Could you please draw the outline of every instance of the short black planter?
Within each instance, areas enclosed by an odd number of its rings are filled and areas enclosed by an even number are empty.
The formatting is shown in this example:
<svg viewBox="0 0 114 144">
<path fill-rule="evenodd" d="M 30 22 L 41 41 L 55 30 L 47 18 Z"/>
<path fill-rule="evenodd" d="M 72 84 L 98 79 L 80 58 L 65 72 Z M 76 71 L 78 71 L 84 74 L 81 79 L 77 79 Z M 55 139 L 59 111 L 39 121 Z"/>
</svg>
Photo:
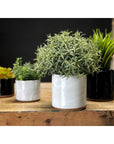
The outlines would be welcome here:
<svg viewBox="0 0 114 144">
<path fill-rule="evenodd" d="M 0 97 L 5 97 L 12 96 L 14 93 L 14 80 L 15 82 L 14 78 L 12 79 L 0 79 Z"/>
<path fill-rule="evenodd" d="M 88 75 L 87 78 L 87 97 L 89 100 L 100 101 L 106 101 L 113 100 L 114 94 L 114 71 L 112 70 L 108 70 L 110 71 L 105 71 L 104 73 L 104 71 L 97 73 L 99 74 L 95 73 L 93 74 L 95 75 Z"/>
</svg>

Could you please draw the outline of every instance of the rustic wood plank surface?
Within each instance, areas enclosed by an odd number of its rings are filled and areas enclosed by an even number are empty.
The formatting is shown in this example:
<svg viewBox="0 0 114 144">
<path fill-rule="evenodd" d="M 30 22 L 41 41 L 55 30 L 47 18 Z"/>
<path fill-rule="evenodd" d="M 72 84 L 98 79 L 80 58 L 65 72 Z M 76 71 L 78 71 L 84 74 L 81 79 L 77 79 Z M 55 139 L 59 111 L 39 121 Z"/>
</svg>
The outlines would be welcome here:
<svg viewBox="0 0 114 144">
<path fill-rule="evenodd" d="M 45 112 L 50 111 L 48 112 L 59 111 L 65 111 L 67 112 L 68 110 L 61 110 L 59 108 L 59 110 L 52 107 L 51 103 L 52 97 L 52 90 L 51 86 L 52 87 L 51 83 L 41 83 L 41 97 L 40 101 L 32 102 L 22 102 L 16 101 L 16 97 L 14 96 L 7 98 L 0 98 L 0 112 L 24 112 L 29 111 L 34 112 L 38 111 L 39 112 L 43 112 L 41 111 Z M 114 101 L 105 102 L 101 102 L 87 101 L 86 111 L 91 111 L 89 110 L 96 111 L 113 111 L 114 109 Z M 71 111 L 73 110 L 69 110 L 70 111 Z"/>
<path fill-rule="evenodd" d="M 87 106 L 85 110 L 78 111 L 74 110 L 60 110 L 53 108 L 51 104 L 52 96 L 52 91 L 51 87 L 52 87 L 51 83 L 41 83 L 41 97 L 40 101 L 32 102 L 27 102 L 25 103 L 16 101 L 15 96 L 7 98 L 0 98 L 0 123 L 1 127 L 3 125 L 7 126 L 8 125 L 27 126 L 63 126 L 86 125 L 110 125 L 114 125 L 114 101 L 104 102 L 99 102 L 87 101 Z"/>
</svg>

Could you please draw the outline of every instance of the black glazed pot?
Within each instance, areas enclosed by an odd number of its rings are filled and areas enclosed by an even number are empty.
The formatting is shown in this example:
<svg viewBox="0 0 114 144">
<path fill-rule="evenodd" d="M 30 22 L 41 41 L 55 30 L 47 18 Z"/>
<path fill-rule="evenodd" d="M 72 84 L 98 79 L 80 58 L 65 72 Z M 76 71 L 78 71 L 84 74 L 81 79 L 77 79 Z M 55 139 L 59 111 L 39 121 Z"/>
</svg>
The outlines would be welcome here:
<svg viewBox="0 0 114 144">
<path fill-rule="evenodd" d="M 14 78 L 10 79 L 0 79 L 0 97 L 3 97 L 6 96 L 4 97 L 11 96 L 14 94 L 14 80 L 15 82 Z"/>
<path fill-rule="evenodd" d="M 114 71 L 112 70 L 108 70 L 110 71 L 104 71 L 97 73 L 99 74 L 95 73 L 93 74 L 95 75 L 88 75 L 87 78 L 87 97 L 89 100 L 100 101 L 104 101 L 113 100 L 114 94 Z"/>
</svg>

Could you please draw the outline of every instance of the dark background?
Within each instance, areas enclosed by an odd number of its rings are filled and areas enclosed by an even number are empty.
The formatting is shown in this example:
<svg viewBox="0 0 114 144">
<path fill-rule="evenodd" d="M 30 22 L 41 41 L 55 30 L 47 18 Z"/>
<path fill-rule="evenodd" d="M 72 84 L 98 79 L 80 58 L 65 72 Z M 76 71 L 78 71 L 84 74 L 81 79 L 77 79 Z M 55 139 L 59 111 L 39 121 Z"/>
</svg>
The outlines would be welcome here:
<svg viewBox="0 0 114 144">
<path fill-rule="evenodd" d="M 91 19 L 86 19 L 80 18 L 82 19 L 73 18 L 75 19 L 69 18 L 59 18 L 53 19 L 55 18 L 49 19 L 39 18 L 35 19 L 31 18 L 27 19 L 28 18 L 20 19 L 15 18 L 11 19 L 0 19 L 0 66 L 10 67 L 14 66 L 12 64 L 14 63 L 17 57 L 23 57 L 23 61 L 26 62 L 30 61 L 32 64 L 35 57 L 35 52 L 37 48 L 37 45 L 43 44 L 45 42 L 46 36 L 47 34 L 51 33 L 51 34 L 60 32 L 62 30 L 69 30 L 74 32 L 77 30 L 81 31 L 85 33 L 87 37 L 91 35 L 94 32 L 91 30 L 98 28 L 100 28 L 102 32 L 104 32 L 106 28 L 109 33 L 111 30 L 111 23 L 112 19 L 106 18 L 108 19 L 101 19 L 93 18 L 95 19 L 89 18 Z M 45 77 L 47 78 L 43 78 L 42 81 L 50 81 L 50 77 Z"/>
</svg>

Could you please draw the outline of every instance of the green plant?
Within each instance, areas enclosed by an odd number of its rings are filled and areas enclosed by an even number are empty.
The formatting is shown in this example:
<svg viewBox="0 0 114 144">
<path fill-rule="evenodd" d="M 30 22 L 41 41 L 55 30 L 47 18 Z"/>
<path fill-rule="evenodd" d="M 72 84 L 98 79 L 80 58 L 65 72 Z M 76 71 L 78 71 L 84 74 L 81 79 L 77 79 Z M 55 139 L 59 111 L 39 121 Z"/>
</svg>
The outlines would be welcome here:
<svg viewBox="0 0 114 144">
<path fill-rule="evenodd" d="M 114 53 L 114 40 L 111 39 L 111 34 L 113 33 L 109 32 L 111 33 L 107 33 L 106 29 L 105 31 L 105 35 L 103 35 L 103 33 L 98 29 L 96 29 L 96 32 L 94 29 L 93 38 L 94 42 L 96 43 L 99 49 L 100 51 L 101 49 L 102 55 L 101 63 L 102 69 L 107 70 L 110 68 L 110 64 L 112 56 Z"/>
<path fill-rule="evenodd" d="M 14 64 L 13 65 L 13 71 L 16 78 L 16 80 L 35 80 L 40 79 L 42 75 L 38 72 L 39 71 L 35 69 L 34 65 L 33 65 L 29 63 L 22 64 L 22 58 L 17 58 Z"/>
<path fill-rule="evenodd" d="M 67 31 L 63 31 L 58 34 L 54 34 L 54 36 L 48 35 L 46 42 L 43 46 L 41 44 L 38 48 L 36 54 L 36 67 L 40 67 L 44 73 L 49 75 L 56 74 L 63 75 L 68 77 L 71 75 L 75 75 L 79 76 L 84 75 L 91 73 L 93 74 L 94 72 L 99 70 L 100 66 L 99 64 L 100 60 L 101 52 L 93 42 L 90 38 L 87 39 L 82 36 L 84 35 L 77 31 L 76 33 L 72 34 L 72 32 Z"/>
</svg>

